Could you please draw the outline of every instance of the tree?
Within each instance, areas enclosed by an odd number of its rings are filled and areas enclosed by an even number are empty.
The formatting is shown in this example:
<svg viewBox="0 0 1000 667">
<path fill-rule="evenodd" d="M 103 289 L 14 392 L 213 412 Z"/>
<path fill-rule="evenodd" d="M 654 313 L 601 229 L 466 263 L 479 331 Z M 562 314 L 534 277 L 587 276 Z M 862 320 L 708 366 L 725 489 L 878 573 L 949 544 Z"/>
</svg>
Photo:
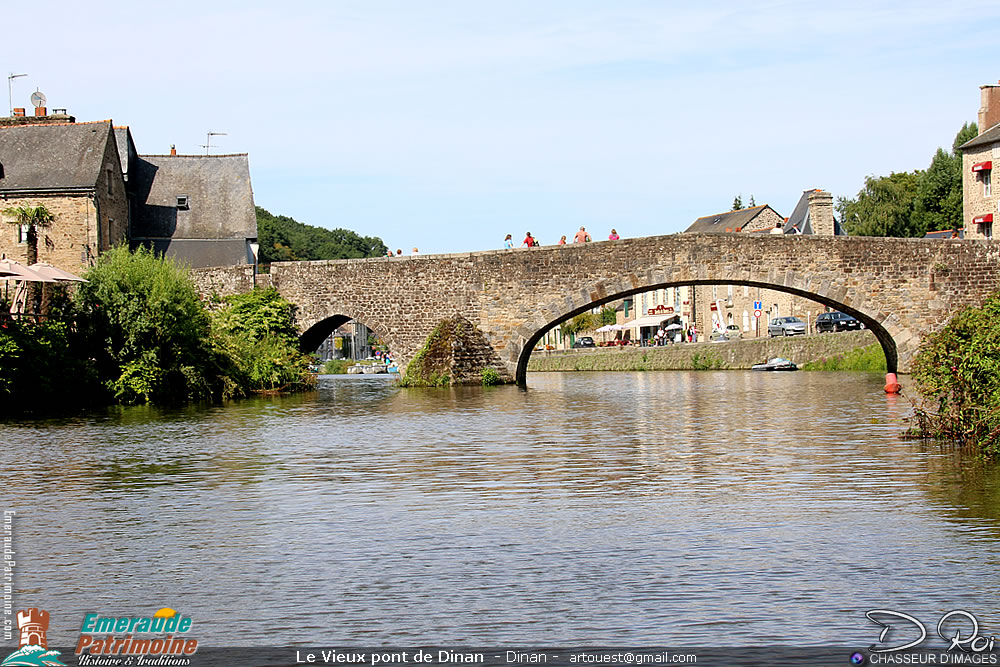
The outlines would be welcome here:
<svg viewBox="0 0 1000 667">
<path fill-rule="evenodd" d="M 838 211 L 849 234 L 857 236 L 879 236 L 906 237 L 923 236 L 927 229 L 915 228 L 913 218 L 918 184 L 921 171 L 892 173 L 887 177 L 868 176 L 865 180 L 865 186 L 856 199 L 850 200 L 842 198 L 838 199 Z"/>
<path fill-rule="evenodd" d="M 617 322 L 617 312 L 615 308 L 609 305 L 605 305 L 601 310 L 598 316 L 600 326 L 614 324 Z"/>
<path fill-rule="evenodd" d="M 276 216 L 261 207 L 256 207 L 260 253 L 259 261 L 265 264 L 276 261 L 341 259 L 385 256 L 387 248 L 380 238 L 361 236 L 352 231 L 343 229 L 327 229 L 304 224 L 286 216 Z"/>
<path fill-rule="evenodd" d="M 127 247 L 119 246 L 99 256 L 97 264 L 86 272 L 87 282 L 81 284 L 77 296 L 82 314 L 81 325 L 85 338 L 90 341 L 100 379 L 117 401 L 124 403 L 172 403 L 211 397 L 214 393 L 210 381 L 216 377 L 214 370 L 218 365 L 213 357 L 209 343 L 209 317 L 187 272 L 171 260 L 155 256 L 151 250 L 139 247 L 133 254 Z"/>
<path fill-rule="evenodd" d="M 741 194 L 738 194 L 734 199 L 732 207 L 732 211 L 741 210 L 745 208 L 743 204 Z"/>
<path fill-rule="evenodd" d="M 965 123 L 956 135 L 951 152 L 939 147 L 926 171 L 891 173 L 888 177 L 866 177 L 865 186 L 855 199 L 838 197 L 836 210 L 850 235 L 920 237 L 930 231 L 960 228 L 963 224 L 962 201 L 962 159 L 958 147 L 978 135 L 976 123 Z"/>
<path fill-rule="evenodd" d="M 29 265 L 38 262 L 38 229 L 50 226 L 56 217 L 43 205 L 34 206 L 27 206 L 11 207 L 3 210 L 3 214 L 10 217 L 9 223 L 18 225 L 26 229 L 27 256 L 26 261 Z"/>
</svg>

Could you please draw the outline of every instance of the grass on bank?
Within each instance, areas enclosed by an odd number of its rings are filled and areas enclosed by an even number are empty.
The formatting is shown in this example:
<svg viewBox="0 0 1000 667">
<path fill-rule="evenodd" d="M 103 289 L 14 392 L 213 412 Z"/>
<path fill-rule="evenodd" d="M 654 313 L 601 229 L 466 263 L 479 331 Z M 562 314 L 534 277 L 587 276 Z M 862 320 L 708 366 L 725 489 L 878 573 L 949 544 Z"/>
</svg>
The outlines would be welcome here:
<svg viewBox="0 0 1000 667">
<path fill-rule="evenodd" d="M 833 355 L 805 363 L 801 365 L 802 370 L 813 371 L 875 371 L 885 372 L 887 368 L 884 354 L 878 342 L 864 347 L 851 350 L 843 354 Z"/>
</svg>

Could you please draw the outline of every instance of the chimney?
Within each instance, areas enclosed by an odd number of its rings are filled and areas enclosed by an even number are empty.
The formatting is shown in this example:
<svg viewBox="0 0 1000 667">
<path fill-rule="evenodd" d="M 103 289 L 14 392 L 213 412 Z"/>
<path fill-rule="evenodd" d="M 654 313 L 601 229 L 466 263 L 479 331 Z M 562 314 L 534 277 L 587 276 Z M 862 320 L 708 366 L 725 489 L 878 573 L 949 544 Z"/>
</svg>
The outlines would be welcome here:
<svg viewBox="0 0 1000 667">
<path fill-rule="evenodd" d="M 13 111 L 13 117 L 25 117 L 25 108 L 21 107 L 23 108 L 14 108 Z"/>
<path fill-rule="evenodd" d="M 808 196 L 809 217 L 811 224 L 813 235 L 833 236 L 835 232 L 833 210 L 833 198 L 831 193 L 817 189 L 810 192 Z"/>
<path fill-rule="evenodd" d="M 45 107 L 35 107 L 34 112 L 35 110 L 35 116 L 38 117 L 45 117 L 47 114 L 47 108 Z"/>
<path fill-rule="evenodd" d="M 981 94 L 981 106 L 978 113 L 978 128 L 979 134 L 982 134 L 1000 122 L 1000 82 L 997 84 L 989 84 L 980 86 Z"/>
<path fill-rule="evenodd" d="M 172 144 L 170 148 L 170 156 L 175 156 L 177 155 L 176 146 Z"/>
</svg>

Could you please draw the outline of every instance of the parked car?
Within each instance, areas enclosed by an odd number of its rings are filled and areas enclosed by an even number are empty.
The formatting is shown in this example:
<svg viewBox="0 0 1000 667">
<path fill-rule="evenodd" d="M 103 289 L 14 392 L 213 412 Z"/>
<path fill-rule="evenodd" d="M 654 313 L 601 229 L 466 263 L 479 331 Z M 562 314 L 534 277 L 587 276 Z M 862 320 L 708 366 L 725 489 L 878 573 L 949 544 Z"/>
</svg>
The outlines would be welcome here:
<svg viewBox="0 0 1000 667">
<path fill-rule="evenodd" d="M 816 331 L 820 333 L 864 329 L 863 323 L 848 314 L 837 311 L 818 314 L 816 321 Z"/>
<path fill-rule="evenodd" d="M 588 336 L 583 336 L 576 339 L 573 346 L 575 348 L 592 348 L 596 347 L 595 343 L 592 337 Z"/>
<path fill-rule="evenodd" d="M 778 317 L 772 319 L 768 326 L 768 333 L 770 337 L 781 336 L 801 335 L 806 333 L 806 323 L 796 317 Z"/>
<path fill-rule="evenodd" d="M 717 342 L 731 340 L 736 340 L 742 338 L 742 333 L 738 325 L 728 325 L 724 331 L 720 330 L 713 331 L 710 335 L 709 340 L 712 342 Z"/>
</svg>

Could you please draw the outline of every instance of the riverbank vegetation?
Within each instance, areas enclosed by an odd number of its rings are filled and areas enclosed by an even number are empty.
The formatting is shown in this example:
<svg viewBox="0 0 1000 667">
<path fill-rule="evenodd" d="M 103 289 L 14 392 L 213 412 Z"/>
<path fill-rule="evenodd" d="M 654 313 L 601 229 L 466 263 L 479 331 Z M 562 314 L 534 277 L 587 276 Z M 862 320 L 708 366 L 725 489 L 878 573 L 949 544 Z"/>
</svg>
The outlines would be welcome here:
<svg viewBox="0 0 1000 667">
<path fill-rule="evenodd" d="M 887 368 L 884 352 L 878 342 L 870 345 L 801 364 L 801 370 L 812 371 L 855 371 L 886 372 Z"/>
<path fill-rule="evenodd" d="M 216 301 L 211 310 L 203 303 L 185 269 L 142 248 L 133 253 L 123 246 L 102 254 L 70 299 L 61 299 L 42 324 L 10 320 L 0 330 L 0 412 L 8 414 L 43 413 L 112 404 L 169 404 L 237 398 L 255 393 L 303 389 L 313 386 L 314 378 L 309 372 L 310 358 L 296 349 L 292 306 L 271 289 Z"/>
<path fill-rule="evenodd" d="M 910 434 L 914 436 L 949 439 L 973 446 L 990 459 L 1000 455 L 1000 291 L 990 296 L 981 308 L 968 308 L 954 316 L 942 330 L 926 338 L 914 362 L 913 377 L 917 390 L 923 398 L 923 403 L 915 408 L 914 426 Z"/>
</svg>

